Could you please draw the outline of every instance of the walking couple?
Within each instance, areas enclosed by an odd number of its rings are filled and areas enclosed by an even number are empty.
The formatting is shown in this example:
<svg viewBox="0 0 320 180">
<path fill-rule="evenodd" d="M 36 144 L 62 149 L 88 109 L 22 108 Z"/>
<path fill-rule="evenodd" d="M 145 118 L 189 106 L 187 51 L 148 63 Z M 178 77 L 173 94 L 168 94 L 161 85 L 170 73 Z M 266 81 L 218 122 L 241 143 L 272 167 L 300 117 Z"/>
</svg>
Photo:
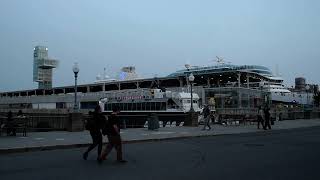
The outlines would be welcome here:
<svg viewBox="0 0 320 180">
<path fill-rule="evenodd" d="M 264 110 L 262 110 L 261 105 L 258 110 L 258 123 L 257 128 L 259 129 L 261 128 L 259 127 L 261 123 L 261 127 L 262 126 L 264 130 L 271 129 L 270 120 L 270 110 L 267 106 Z"/>
<path fill-rule="evenodd" d="M 93 112 L 93 116 L 91 120 L 87 122 L 86 127 L 86 129 L 90 131 L 90 134 L 92 138 L 93 143 L 89 146 L 87 150 L 83 155 L 83 160 L 87 160 L 89 152 L 97 146 L 98 146 L 98 153 L 97 162 L 102 163 L 106 158 L 113 148 L 115 148 L 117 152 L 117 161 L 123 163 L 128 162 L 122 158 L 122 143 L 120 133 L 120 126 L 119 117 L 117 116 L 120 112 L 118 107 L 114 107 L 113 110 L 112 114 L 108 117 L 108 122 L 105 118 L 104 115 L 102 115 L 100 106 L 98 104 Z M 102 148 L 103 140 L 102 135 L 107 135 L 108 140 L 108 144 L 103 151 Z"/>
</svg>

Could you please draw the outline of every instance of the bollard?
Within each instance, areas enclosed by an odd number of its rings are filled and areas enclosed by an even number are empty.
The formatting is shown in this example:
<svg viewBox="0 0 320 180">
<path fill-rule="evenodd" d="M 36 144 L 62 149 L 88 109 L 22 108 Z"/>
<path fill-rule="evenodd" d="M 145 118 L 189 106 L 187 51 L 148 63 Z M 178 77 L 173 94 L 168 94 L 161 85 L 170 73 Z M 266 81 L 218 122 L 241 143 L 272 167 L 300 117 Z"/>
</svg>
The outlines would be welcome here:
<svg viewBox="0 0 320 180">
<path fill-rule="evenodd" d="M 126 129 L 126 119 L 123 119 L 122 124 L 123 129 Z"/>
<path fill-rule="evenodd" d="M 186 114 L 184 126 L 188 126 L 197 127 L 198 125 L 198 115 L 200 115 L 196 112 L 189 112 Z"/>
<path fill-rule="evenodd" d="M 82 113 L 70 113 L 69 116 L 69 118 L 66 126 L 67 130 L 67 131 L 71 132 L 78 131 L 83 131 L 84 129 L 82 117 L 83 119 L 83 117 Z"/>
<path fill-rule="evenodd" d="M 148 130 L 154 130 L 159 129 L 159 120 L 157 115 L 155 114 L 151 114 L 148 118 Z"/>
</svg>

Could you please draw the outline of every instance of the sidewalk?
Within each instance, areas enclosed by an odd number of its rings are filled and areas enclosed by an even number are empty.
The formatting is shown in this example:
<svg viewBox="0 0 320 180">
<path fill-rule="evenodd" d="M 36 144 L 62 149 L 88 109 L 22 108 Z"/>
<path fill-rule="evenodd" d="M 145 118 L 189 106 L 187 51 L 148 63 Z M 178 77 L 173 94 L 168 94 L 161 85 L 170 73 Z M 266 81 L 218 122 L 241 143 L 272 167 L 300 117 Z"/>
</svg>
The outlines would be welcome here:
<svg viewBox="0 0 320 180">
<path fill-rule="evenodd" d="M 57 149 L 81 147 L 86 146 L 91 143 L 91 138 L 88 131 L 78 132 L 70 132 L 61 131 L 57 132 L 29 132 L 27 137 L 22 137 L 20 132 L 17 137 L 0 136 L 0 154 L 12 153 L 19 152 L 36 151 Z M 195 137 L 200 137 L 220 135 L 235 134 L 255 132 L 263 132 L 265 130 L 257 129 L 256 125 L 248 125 L 233 125 L 229 126 L 213 125 L 213 130 L 209 131 L 202 131 L 203 124 L 198 127 L 165 127 L 155 131 L 151 131 L 146 128 L 127 129 L 121 130 L 121 133 L 124 143 L 131 143 L 147 141 L 157 141 L 162 140 Z M 276 130 L 320 126 L 320 119 L 316 119 L 306 120 L 302 119 L 300 120 L 296 120 L 276 121 L 274 126 L 272 126 L 272 131 Z M 106 137 L 103 141 L 106 142 Z"/>
</svg>

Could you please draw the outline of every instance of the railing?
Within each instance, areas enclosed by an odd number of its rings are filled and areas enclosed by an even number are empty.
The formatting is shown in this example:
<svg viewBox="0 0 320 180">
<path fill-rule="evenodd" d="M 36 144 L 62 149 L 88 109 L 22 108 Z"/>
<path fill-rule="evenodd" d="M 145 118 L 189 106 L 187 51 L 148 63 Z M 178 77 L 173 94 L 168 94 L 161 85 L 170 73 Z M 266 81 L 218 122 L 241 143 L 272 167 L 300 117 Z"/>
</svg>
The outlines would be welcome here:
<svg viewBox="0 0 320 180">
<path fill-rule="evenodd" d="M 64 115 L 38 115 L 28 116 L 27 126 L 32 129 L 39 130 L 47 131 L 52 130 L 66 130 L 67 123 L 69 119 L 69 117 L 70 116 L 62 114 Z"/>
<path fill-rule="evenodd" d="M 127 128 L 142 128 L 151 117 L 149 114 L 141 114 L 137 115 L 119 115 L 119 120 L 120 118 L 121 124 L 120 122 L 122 128 L 126 127 Z M 180 114 L 172 114 L 169 113 L 165 114 L 156 114 L 156 115 L 158 118 L 158 120 L 163 122 L 163 124 L 166 124 L 168 121 L 171 125 L 173 121 L 177 123 L 175 124 L 179 124 L 185 121 L 187 114 L 182 113 Z"/>
<path fill-rule="evenodd" d="M 62 130 L 66 130 L 68 121 L 69 119 L 69 114 L 67 113 L 56 114 L 36 113 L 29 113 L 31 114 L 24 113 L 25 118 L 26 120 L 27 128 L 32 131 L 43 131 Z M 2 113 L 1 112 L 0 121 L 1 124 L 5 124 L 7 120 L 7 117 Z M 17 116 L 13 116 L 13 119 L 18 118 Z"/>
</svg>

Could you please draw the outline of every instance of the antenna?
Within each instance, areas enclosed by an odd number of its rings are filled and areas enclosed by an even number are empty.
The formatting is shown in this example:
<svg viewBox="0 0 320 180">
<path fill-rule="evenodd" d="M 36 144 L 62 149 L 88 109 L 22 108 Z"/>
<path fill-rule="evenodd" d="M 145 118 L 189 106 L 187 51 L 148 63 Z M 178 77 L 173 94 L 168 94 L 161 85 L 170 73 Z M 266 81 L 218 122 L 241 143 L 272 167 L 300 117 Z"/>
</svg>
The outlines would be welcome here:
<svg viewBox="0 0 320 180">
<path fill-rule="evenodd" d="M 214 60 L 218 63 L 216 64 L 223 65 L 227 63 L 229 64 L 232 62 L 226 61 L 225 60 L 223 57 L 216 56 L 216 60 Z"/>
<path fill-rule="evenodd" d="M 275 68 L 277 68 L 275 70 L 276 76 L 280 76 L 279 71 L 279 65 L 277 63 Z"/>
</svg>

